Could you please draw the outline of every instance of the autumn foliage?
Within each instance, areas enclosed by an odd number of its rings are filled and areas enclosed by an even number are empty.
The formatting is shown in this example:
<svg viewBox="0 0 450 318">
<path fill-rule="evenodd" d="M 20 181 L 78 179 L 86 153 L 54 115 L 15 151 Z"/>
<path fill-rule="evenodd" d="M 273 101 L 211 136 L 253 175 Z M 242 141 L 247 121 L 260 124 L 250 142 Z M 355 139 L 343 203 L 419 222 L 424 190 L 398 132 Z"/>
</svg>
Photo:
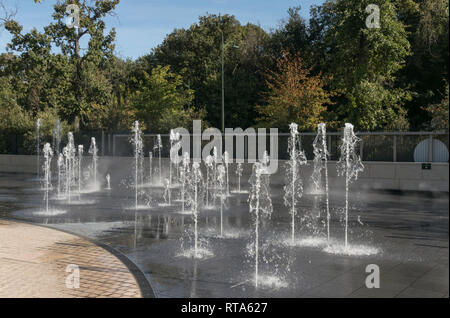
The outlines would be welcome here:
<svg viewBox="0 0 450 318">
<path fill-rule="evenodd" d="M 321 73 L 314 75 L 311 74 L 311 69 L 304 66 L 303 60 L 299 53 L 292 55 L 283 50 L 282 57 L 277 59 L 277 66 L 275 71 L 268 71 L 266 74 L 266 83 L 268 91 L 265 95 L 267 103 L 264 105 L 258 105 L 256 108 L 260 116 L 258 119 L 259 124 L 265 126 L 278 127 L 282 130 L 287 130 L 289 123 L 294 122 L 298 124 L 300 130 L 313 130 L 323 119 L 323 115 L 327 108 L 327 104 L 331 104 L 330 98 L 333 94 L 324 89 L 325 81 Z"/>
</svg>

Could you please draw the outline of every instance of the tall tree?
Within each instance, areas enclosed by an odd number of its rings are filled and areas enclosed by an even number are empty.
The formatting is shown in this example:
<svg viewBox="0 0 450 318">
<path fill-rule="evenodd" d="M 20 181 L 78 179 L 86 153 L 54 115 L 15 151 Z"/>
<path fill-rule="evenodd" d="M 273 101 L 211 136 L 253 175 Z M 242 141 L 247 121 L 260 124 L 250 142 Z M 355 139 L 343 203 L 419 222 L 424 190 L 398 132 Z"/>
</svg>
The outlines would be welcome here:
<svg viewBox="0 0 450 318">
<path fill-rule="evenodd" d="M 277 60 L 277 71 L 269 71 L 266 75 L 266 81 L 268 88 L 266 95 L 267 104 L 263 106 L 257 106 L 257 110 L 261 116 L 258 121 L 262 126 L 278 127 L 282 130 L 287 131 L 290 123 L 294 122 L 298 125 L 299 129 L 305 131 L 314 130 L 322 120 L 327 104 L 331 104 L 330 98 L 332 94 L 326 91 L 323 87 L 325 82 L 321 75 L 311 75 L 311 68 L 306 68 L 299 53 L 293 54 L 283 51 L 283 56 Z"/>
<path fill-rule="evenodd" d="M 400 73 L 399 80 L 402 85 L 409 88 L 412 92 L 412 99 L 405 104 L 405 107 L 408 111 L 409 120 L 413 129 L 418 129 L 431 128 L 430 121 L 432 118 L 431 114 L 427 110 L 430 106 L 439 104 L 444 95 L 447 83 L 448 75 L 449 53 L 448 39 L 449 37 L 448 25 L 449 15 L 449 0 L 397 0 L 397 6 L 400 13 L 400 18 L 405 24 L 409 33 L 408 38 L 411 44 L 412 50 L 412 55 L 408 57 L 406 66 Z"/>
<path fill-rule="evenodd" d="M 265 49 L 270 55 L 275 66 L 277 59 L 282 56 L 282 51 L 286 50 L 293 54 L 300 52 L 303 58 L 304 62 L 311 66 L 314 63 L 313 58 L 310 54 L 311 52 L 311 40 L 307 21 L 300 15 L 301 6 L 288 8 L 288 15 L 287 19 L 283 19 L 279 27 L 270 33 L 270 38 L 265 46 Z"/>
<path fill-rule="evenodd" d="M 333 79 L 330 85 L 330 89 L 342 92 L 336 111 L 339 115 L 339 120 L 347 120 L 355 124 L 358 129 L 366 130 L 387 129 L 407 129 L 406 111 L 403 107 L 404 102 L 410 98 L 408 91 L 402 87 L 398 87 L 397 78 L 398 71 L 405 65 L 405 59 L 410 53 L 410 47 L 404 25 L 398 18 L 396 8 L 390 0 L 340 0 L 332 1 L 328 0 L 322 5 L 311 8 L 311 33 L 315 51 L 323 69 L 328 74 L 333 74 Z M 380 10 L 380 28 L 368 28 L 365 23 L 368 16 L 366 9 L 369 4 L 377 4 Z"/>
<path fill-rule="evenodd" d="M 172 129 L 178 127 L 184 127 L 187 129 L 192 126 L 192 120 L 197 119 L 203 119 L 203 113 L 195 112 L 192 106 L 192 101 L 194 97 L 194 91 L 185 87 L 184 88 L 182 76 L 169 72 L 169 66 L 158 66 L 152 70 L 151 74 L 144 73 L 144 80 L 139 83 L 140 87 L 133 99 L 133 103 L 137 111 L 137 118 L 141 120 L 149 131 L 154 132 L 167 133 Z"/>
<path fill-rule="evenodd" d="M 106 25 L 103 19 L 108 15 L 113 15 L 115 7 L 119 2 L 119 0 L 67 0 L 63 1 L 58 1 L 54 6 L 54 12 L 53 17 L 56 21 L 45 28 L 45 32 L 52 38 L 54 44 L 61 49 L 62 53 L 69 58 L 74 67 L 74 72 L 71 82 L 74 103 L 73 107 L 66 109 L 66 116 L 78 126 L 79 120 L 83 121 L 88 112 L 92 104 L 105 104 L 109 102 L 111 95 L 111 87 L 106 79 L 100 70 L 104 69 L 107 64 L 107 60 L 112 58 L 114 49 L 115 32 L 114 28 L 106 34 Z M 69 28 L 66 23 L 66 9 L 69 4 L 76 4 L 79 8 L 79 13 L 80 23 L 79 27 Z M 88 48 L 83 52 L 81 45 L 84 38 L 88 39 Z"/>
<path fill-rule="evenodd" d="M 154 57 L 158 64 L 171 66 L 172 71 L 183 76 L 186 85 L 195 91 L 195 97 L 194 104 L 197 110 L 207 109 L 207 122 L 216 127 L 221 127 L 221 68 L 222 34 L 225 42 L 224 55 L 225 85 L 225 121 L 227 127 L 250 126 L 254 123 L 254 106 L 259 100 L 259 93 L 264 86 L 262 74 L 264 61 L 263 43 L 267 38 L 267 34 L 258 26 L 250 24 L 244 26 L 232 15 L 217 16 L 213 14 L 199 17 L 199 21 L 186 29 L 177 29 L 167 36 L 161 45 L 154 50 Z"/>
</svg>

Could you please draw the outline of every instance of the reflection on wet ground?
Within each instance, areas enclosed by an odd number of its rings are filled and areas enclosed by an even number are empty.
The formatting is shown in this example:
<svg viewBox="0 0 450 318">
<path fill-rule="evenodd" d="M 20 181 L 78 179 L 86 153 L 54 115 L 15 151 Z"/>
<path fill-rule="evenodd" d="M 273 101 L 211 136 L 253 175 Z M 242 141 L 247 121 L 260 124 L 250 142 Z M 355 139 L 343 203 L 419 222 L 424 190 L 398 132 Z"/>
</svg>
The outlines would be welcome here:
<svg viewBox="0 0 450 318">
<path fill-rule="evenodd" d="M 180 213 L 181 203 L 175 202 L 173 206 L 159 208 L 158 203 L 163 203 L 163 189 L 153 187 L 144 189 L 151 198 L 151 208 L 136 211 L 130 208 L 134 203 L 134 189 L 121 180 L 124 176 L 112 176 L 112 190 L 85 191 L 69 205 L 53 196 L 50 210 L 58 213 L 43 213 L 43 193 L 39 188 L 39 183 L 30 181 L 32 175 L 2 174 L 0 178 L 0 217 L 29 221 L 72 232 L 107 244 L 121 251 L 143 271 L 150 282 L 157 297 L 412 297 L 420 296 L 448 297 L 448 194 L 433 196 L 416 193 L 397 194 L 386 192 L 360 193 L 355 184 L 351 197 L 349 240 L 355 251 L 363 251 L 350 256 L 338 252 L 344 236 L 342 222 L 343 193 L 335 192 L 331 194 L 332 217 L 331 232 L 333 246 L 326 247 L 323 202 L 320 196 L 306 195 L 302 198 L 297 230 L 298 244 L 286 244 L 290 229 L 290 216 L 283 204 L 282 186 L 274 186 L 271 191 L 274 208 L 272 219 L 264 223 L 261 240 L 261 275 L 267 278 L 265 286 L 255 288 L 252 260 L 247 251 L 252 241 L 252 229 L 246 194 L 234 194 L 227 199 L 224 215 L 224 237 L 219 237 L 219 209 L 201 210 L 199 224 L 202 247 L 210 253 L 203 258 L 195 260 L 184 256 L 183 252 L 191 248 L 191 230 L 193 221 L 190 215 Z M 378 264 L 381 274 L 381 289 L 368 289 L 365 285 L 368 264 Z M 249 187 L 243 182 L 243 190 Z M 173 197 L 178 196 L 176 189 Z"/>
</svg>

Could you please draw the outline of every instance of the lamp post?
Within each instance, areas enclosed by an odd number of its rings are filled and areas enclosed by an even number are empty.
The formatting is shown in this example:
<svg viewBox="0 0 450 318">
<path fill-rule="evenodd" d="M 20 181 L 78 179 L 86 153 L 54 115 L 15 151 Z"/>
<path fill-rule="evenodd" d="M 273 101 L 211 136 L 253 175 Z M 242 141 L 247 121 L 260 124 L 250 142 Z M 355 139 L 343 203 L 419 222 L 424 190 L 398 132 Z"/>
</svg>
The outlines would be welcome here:
<svg viewBox="0 0 450 318">
<path fill-rule="evenodd" d="M 222 122 L 221 120 L 222 133 L 226 132 L 225 131 L 225 122 L 224 95 L 224 51 L 225 47 L 224 40 L 223 32 L 221 32 L 221 48 L 222 46 L 221 55 L 221 61 L 222 81 L 222 96 L 221 94 L 222 102 L 222 112 L 221 116 Z"/>
<path fill-rule="evenodd" d="M 222 82 L 222 91 L 221 100 L 222 106 L 221 117 L 221 121 L 222 133 L 226 132 L 225 131 L 225 112 L 224 89 L 225 91 L 224 84 L 224 51 L 226 47 L 229 43 L 224 43 L 224 38 L 223 31 L 221 31 L 221 62 Z M 239 48 L 239 46 L 233 45 L 233 48 Z"/>
</svg>

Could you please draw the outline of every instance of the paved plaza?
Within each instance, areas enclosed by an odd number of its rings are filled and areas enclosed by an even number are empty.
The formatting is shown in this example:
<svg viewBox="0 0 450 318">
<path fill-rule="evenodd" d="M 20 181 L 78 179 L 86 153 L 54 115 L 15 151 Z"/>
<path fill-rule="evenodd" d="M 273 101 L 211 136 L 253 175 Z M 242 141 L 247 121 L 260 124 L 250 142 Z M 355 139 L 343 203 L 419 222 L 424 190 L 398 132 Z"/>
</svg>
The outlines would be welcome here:
<svg viewBox="0 0 450 318">
<path fill-rule="evenodd" d="M 82 238 L 59 231 L 39 226 L 8 221 L 0 219 L 0 298 L 14 298 L 18 297 L 35 298 L 67 298 L 71 297 L 80 298 L 98 298 L 121 297 L 132 298 L 141 297 L 140 289 L 135 279 L 126 266 L 116 257 L 102 248 Z M 66 286 L 66 277 L 72 273 L 65 271 L 70 264 L 78 265 L 79 269 L 79 283 L 78 288 L 71 279 L 73 289 Z"/>
<path fill-rule="evenodd" d="M 176 201 L 172 206 L 160 206 L 163 201 L 163 189 L 155 187 L 146 189 L 152 196 L 152 209 L 132 210 L 134 200 L 133 189 L 121 186 L 121 180 L 126 180 L 128 171 L 112 176 L 113 190 L 85 191 L 70 204 L 52 197 L 51 209 L 61 213 L 44 214 L 43 193 L 38 182 L 32 181 L 33 175 L 17 174 L 2 174 L 0 184 L 0 283 L 0 297 L 141 297 L 138 285 L 148 285 L 155 297 L 363 297 L 449 297 L 449 277 L 448 194 L 411 192 L 361 191 L 356 184 L 351 190 L 349 243 L 364 253 L 356 255 L 329 252 L 320 240 L 294 246 L 285 243 L 290 227 L 290 217 L 282 201 L 282 187 L 274 183 L 271 187 L 274 211 L 270 221 L 265 222 L 260 238 L 262 248 L 260 270 L 261 275 L 271 275 L 277 278 L 271 286 L 254 287 L 252 259 L 246 252 L 252 241 L 252 228 L 247 202 L 248 194 L 234 194 L 228 198 L 224 213 L 225 238 L 218 235 L 220 220 L 218 209 L 201 210 L 199 220 L 199 237 L 210 253 L 205 259 L 193 259 L 185 255 L 192 241 L 192 216 L 188 213 L 180 213 L 180 203 Z M 331 238 L 335 247 L 342 246 L 343 235 L 342 218 L 343 194 L 335 190 L 330 196 L 332 207 Z M 302 216 L 320 221 L 320 197 L 304 194 L 301 205 Z M 67 289 L 65 286 L 67 264 L 80 265 L 81 289 Z M 298 219 L 298 242 L 309 237 L 323 238 L 323 226 L 313 226 L 314 232 L 309 231 L 310 222 L 305 224 Z M 369 289 L 366 285 L 366 267 L 374 263 L 380 268 L 380 288 Z M 126 256 L 139 270 L 131 273 L 123 263 L 113 255 L 90 241 L 110 247 Z M 19 224 L 9 220 L 27 221 L 38 225 Z M 83 239 L 66 233 L 74 233 L 90 240 Z M 236 186 L 234 178 L 231 184 L 233 190 Z M 173 193 L 175 201 L 179 194 Z"/>
</svg>

